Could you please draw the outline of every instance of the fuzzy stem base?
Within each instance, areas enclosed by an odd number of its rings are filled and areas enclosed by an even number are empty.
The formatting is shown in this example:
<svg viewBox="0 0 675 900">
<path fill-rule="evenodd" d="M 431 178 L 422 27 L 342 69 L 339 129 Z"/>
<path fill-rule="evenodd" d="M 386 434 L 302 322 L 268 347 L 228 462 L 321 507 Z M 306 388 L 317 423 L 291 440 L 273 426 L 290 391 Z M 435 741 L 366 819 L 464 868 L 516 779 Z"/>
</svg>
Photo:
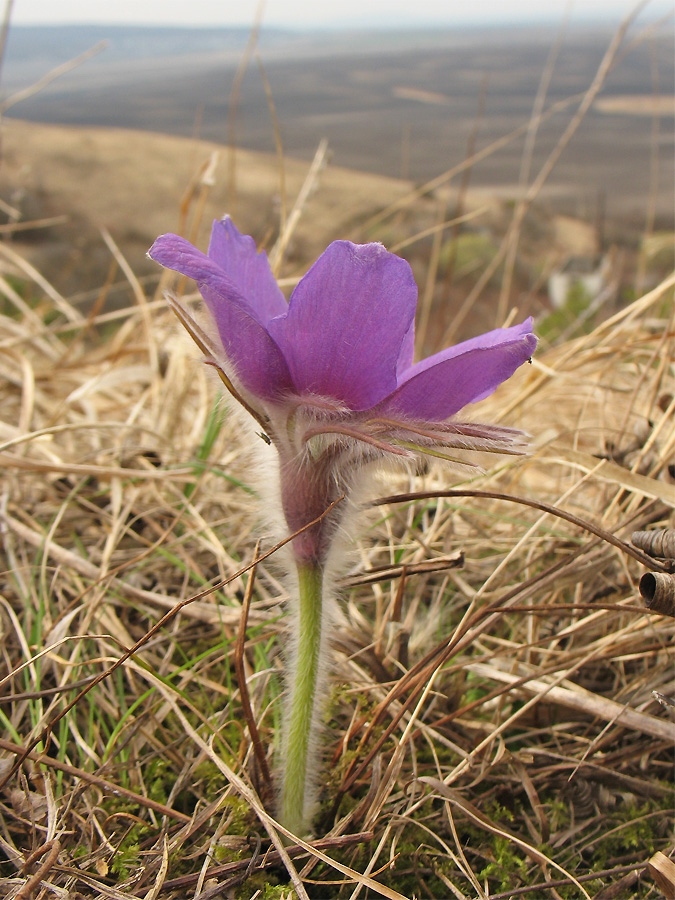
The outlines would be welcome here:
<svg viewBox="0 0 675 900">
<path fill-rule="evenodd" d="M 314 798 L 308 795 L 309 787 L 315 776 L 310 764 L 313 722 L 316 707 L 322 627 L 323 583 L 323 567 L 306 563 L 298 566 L 299 606 L 297 646 L 295 664 L 289 667 L 289 715 L 286 727 L 279 819 L 282 824 L 295 834 L 302 836 L 309 832 Z"/>
</svg>

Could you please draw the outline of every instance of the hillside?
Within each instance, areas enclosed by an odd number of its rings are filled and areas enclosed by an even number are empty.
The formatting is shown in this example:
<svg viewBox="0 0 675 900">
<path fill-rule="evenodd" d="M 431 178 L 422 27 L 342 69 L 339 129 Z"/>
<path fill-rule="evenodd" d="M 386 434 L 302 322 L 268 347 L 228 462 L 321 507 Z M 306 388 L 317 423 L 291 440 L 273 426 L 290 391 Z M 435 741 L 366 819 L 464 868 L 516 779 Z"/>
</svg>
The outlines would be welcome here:
<svg viewBox="0 0 675 900">
<path fill-rule="evenodd" d="M 201 247 L 207 246 L 211 219 L 228 213 L 263 246 L 271 247 L 279 233 L 282 176 L 278 156 L 238 149 L 234 155 L 234 194 L 228 190 L 232 155 L 227 147 L 203 141 L 136 131 L 44 125 L 11 120 L 4 125 L 0 174 L 0 198 L 15 210 L 18 228 L 7 245 L 3 267 L 20 275 L 10 256 L 13 252 L 31 263 L 63 294 L 88 309 L 109 277 L 112 255 L 101 231 L 105 228 L 139 279 L 150 279 L 148 289 L 151 293 L 160 273 L 145 255 L 158 233 L 186 229 Z M 377 240 L 397 249 L 411 262 L 422 292 L 428 273 L 440 211 L 449 222 L 458 203 L 458 193 L 444 186 L 419 190 L 409 181 L 342 169 L 331 164 L 329 150 L 304 203 L 286 252 L 282 275 L 293 279 L 334 239 Z M 452 250 L 457 235 L 452 226 L 446 226 L 441 243 L 435 295 L 443 321 L 453 314 L 495 252 L 513 214 L 510 198 L 489 187 L 464 193 L 461 213 L 467 217 L 459 244 Z M 546 305 L 545 281 L 539 275 L 572 255 L 593 255 L 597 250 L 597 236 L 590 224 L 535 207 L 522 231 L 517 275 L 523 311 L 540 312 Z M 307 162 L 284 158 L 283 171 L 287 215 L 291 210 L 311 169 Z M 491 282 L 458 333 L 469 335 L 491 308 L 498 282 Z M 133 297 L 129 282 L 118 270 L 105 294 L 107 308 L 123 306 Z M 454 278 L 449 290 L 442 285 L 451 258 Z"/>
<path fill-rule="evenodd" d="M 228 183 L 231 154 L 223 145 L 141 131 L 39 125 L 13 120 L 5 123 L 2 140 L 3 156 L 0 171 L 0 196 L 19 211 L 22 221 L 65 215 L 66 221 L 18 235 L 13 245 L 44 269 L 64 293 L 100 286 L 111 258 L 99 232 L 106 227 L 139 276 L 158 271 L 144 256 L 157 234 L 178 229 L 181 223 L 181 201 L 205 167 L 209 167 L 202 219 L 195 240 L 206 245 L 212 219 L 231 212 L 242 229 L 268 241 L 278 228 L 281 178 L 278 159 L 272 155 L 242 150 L 235 151 L 235 197 L 229 198 Z M 354 231 L 356 210 L 364 218 L 408 194 L 412 185 L 395 179 L 344 170 L 328 165 L 320 175 L 320 190 L 313 191 L 296 230 L 289 259 L 316 257 L 332 239 L 349 235 Z M 289 211 L 309 170 L 306 162 L 284 159 L 284 181 Z"/>
<path fill-rule="evenodd" d="M 569 25 L 561 28 L 481 28 L 415 32 L 401 31 L 278 33 L 263 27 L 259 39 L 260 59 L 274 104 L 279 133 L 287 156 L 310 161 L 320 140 L 327 137 L 338 167 L 425 182 L 463 160 L 471 143 L 479 150 L 514 132 L 513 138 L 473 167 L 471 185 L 517 197 L 529 121 L 542 99 L 544 115 L 535 124 L 530 177 L 534 176 L 556 146 L 601 65 L 613 37 L 613 28 Z M 205 34 L 203 30 L 99 28 L 95 30 L 60 28 L 10 30 L 7 61 L 3 69 L 3 89 L 8 93 L 44 74 L 51 65 L 106 39 L 107 49 L 8 110 L 10 116 L 53 124 L 149 130 L 224 143 L 230 141 L 235 107 L 235 144 L 252 151 L 275 152 L 275 126 L 270 113 L 268 90 L 258 65 L 252 58 L 240 82 L 236 76 L 247 34 L 241 30 Z M 651 203 L 663 228 L 672 228 L 674 129 L 672 34 L 663 23 L 646 28 L 638 21 L 628 31 L 619 51 L 603 77 L 601 91 L 539 194 L 552 211 L 592 220 L 602 202 L 609 229 L 641 232 Z M 661 108 L 639 100 L 652 95 L 664 99 Z M 659 118 L 640 116 L 644 110 L 659 111 Z"/>
</svg>

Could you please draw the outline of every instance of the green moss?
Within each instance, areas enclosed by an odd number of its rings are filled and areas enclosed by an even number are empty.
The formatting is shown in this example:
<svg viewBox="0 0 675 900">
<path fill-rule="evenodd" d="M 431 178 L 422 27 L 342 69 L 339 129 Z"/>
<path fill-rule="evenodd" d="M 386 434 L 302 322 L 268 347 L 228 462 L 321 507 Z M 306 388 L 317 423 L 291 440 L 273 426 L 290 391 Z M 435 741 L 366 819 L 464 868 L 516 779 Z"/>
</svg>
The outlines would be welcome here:
<svg viewBox="0 0 675 900">
<path fill-rule="evenodd" d="M 110 863 L 110 871 L 114 876 L 123 881 L 138 870 L 140 863 L 140 844 L 146 836 L 153 833 L 153 829 L 145 825 L 136 824 L 131 826 L 123 836 Z"/>
<path fill-rule="evenodd" d="M 243 851 L 239 850 L 235 850 L 230 847 L 220 845 L 216 845 L 213 851 L 213 856 L 217 864 L 223 864 L 237 861 L 243 858 Z"/>
<path fill-rule="evenodd" d="M 175 772 L 173 768 L 165 758 L 157 757 L 149 762 L 146 770 L 147 774 L 145 780 L 149 798 L 160 803 L 166 804 L 168 800 L 175 778 Z"/>
<path fill-rule="evenodd" d="M 225 797 L 222 803 L 222 809 L 228 809 L 230 814 L 228 821 L 227 834 L 232 835 L 247 835 L 253 830 L 256 821 L 249 805 L 243 798 L 236 796 Z"/>
<path fill-rule="evenodd" d="M 521 849 L 506 837 L 495 835 L 489 854 L 492 858 L 478 874 L 480 880 L 490 880 L 492 890 L 507 891 L 516 887 L 525 882 L 527 875 L 528 866 Z"/>
<path fill-rule="evenodd" d="M 545 815 L 548 821 L 552 832 L 554 833 L 570 824 L 571 818 L 570 808 L 568 803 L 556 796 L 544 804 Z"/>
<path fill-rule="evenodd" d="M 563 900 L 578 900 L 580 895 L 577 886 L 570 884 L 557 888 L 558 893 Z M 587 881 L 583 883 L 585 890 L 593 897 L 604 887 L 603 882 L 599 880 Z M 634 891 L 631 889 L 614 896 L 616 900 L 634 900 L 637 896 Z"/>
<path fill-rule="evenodd" d="M 250 900 L 254 897 L 258 900 L 291 900 L 295 900 L 296 896 L 291 884 L 288 880 L 281 882 L 270 869 L 265 871 L 253 874 L 246 881 L 236 892 L 237 900 Z"/>
<path fill-rule="evenodd" d="M 603 840 L 593 843 L 590 849 L 592 869 L 601 870 L 614 864 L 615 860 L 631 855 L 650 856 L 660 847 L 656 828 L 663 815 L 669 815 L 672 819 L 672 791 L 664 791 L 665 802 L 661 803 L 651 801 L 639 806 L 631 803 L 620 807 L 608 818 Z"/>
<path fill-rule="evenodd" d="M 462 705 L 467 705 L 480 700 L 487 696 L 490 692 L 490 688 L 484 680 L 470 672 L 467 672 L 465 680 L 466 688 L 463 695 L 462 701 Z M 472 712 L 472 715 L 479 715 L 480 706 Z"/>
</svg>

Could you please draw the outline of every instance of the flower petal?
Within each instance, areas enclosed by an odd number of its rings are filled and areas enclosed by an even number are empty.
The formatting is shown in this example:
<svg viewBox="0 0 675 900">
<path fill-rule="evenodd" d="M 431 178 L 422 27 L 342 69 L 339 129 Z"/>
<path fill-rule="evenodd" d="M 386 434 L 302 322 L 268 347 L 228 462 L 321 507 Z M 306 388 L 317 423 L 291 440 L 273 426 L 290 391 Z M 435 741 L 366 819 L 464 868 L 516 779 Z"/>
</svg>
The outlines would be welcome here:
<svg viewBox="0 0 675 900">
<path fill-rule="evenodd" d="M 208 285 L 202 285 L 200 291 L 215 322 L 227 361 L 234 367 L 236 378 L 251 392 L 262 399 L 273 400 L 293 391 L 293 384 L 284 355 L 273 339 L 247 308 L 245 304 L 228 300 Z"/>
<path fill-rule="evenodd" d="M 413 316 L 410 326 L 403 340 L 397 363 L 397 380 L 400 381 L 405 372 L 412 367 L 414 358 L 415 330 L 415 317 Z"/>
<path fill-rule="evenodd" d="M 378 408 L 378 412 L 427 421 L 442 421 L 453 415 L 466 405 L 482 399 L 490 394 L 532 355 L 538 341 L 532 332 L 533 321 L 530 317 L 522 324 L 484 334 L 443 351 L 422 361 L 408 370 L 400 380 L 399 386 Z"/>
<path fill-rule="evenodd" d="M 270 318 L 285 314 L 288 308 L 286 300 L 275 279 L 264 251 L 258 253 L 254 239 L 239 232 L 230 218 L 214 221 L 207 256 L 216 263 L 236 286 L 240 294 L 253 310 L 261 324 L 266 325 Z"/>
<path fill-rule="evenodd" d="M 167 234 L 158 238 L 148 253 L 152 259 L 195 280 L 216 325 L 226 360 L 243 386 L 257 396 L 266 399 L 272 399 L 292 389 L 292 382 L 283 354 L 261 323 L 255 312 L 242 297 L 236 286 L 225 274 L 217 263 L 177 235 Z"/>
<path fill-rule="evenodd" d="M 353 410 L 362 410 L 373 406 L 395 388 L 398 358 L 415 314 L 417 290 L 410 267 L 406 261 L 389 253 L 379 244 L 356 245 L 345 240 L 331 244 L 301 280 L 292 294 L 287 315 L 269 321 L 268 330 L 284 353 L 297 391 L 301 394 L 312 393 L 337 399 Z"/>
<path fill-rule="evenodd" d="M 214 289 L 226 296 L 242 300 L 242 295 L 236 285 L 216 262 L 179 235 L 169 233 L 158 237 L 148 252 L 149 257 L 163 266 L 178 272 L 193 279 L 200 287 L 204 284 L 208 284 Z"/>
</svg>

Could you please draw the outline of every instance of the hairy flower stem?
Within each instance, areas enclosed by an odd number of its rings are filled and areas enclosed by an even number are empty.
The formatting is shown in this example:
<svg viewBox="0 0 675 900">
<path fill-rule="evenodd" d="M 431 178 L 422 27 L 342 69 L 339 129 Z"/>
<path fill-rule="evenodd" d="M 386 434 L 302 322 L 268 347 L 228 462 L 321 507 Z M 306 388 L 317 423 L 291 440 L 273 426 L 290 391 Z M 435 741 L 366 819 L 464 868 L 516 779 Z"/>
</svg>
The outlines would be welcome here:
<svg viewBox="0 0 675 900">
<path fill-rule="evenodd" d="M 306 835 L 310 829 L 313 806 L 313 797 L 309 795 L 314 772 L 310 757 L 312 750 L 312 735 L 318 699 L 317 695 L 322 628 L 323 567 L 317 564 L 303 563 L 298 568 L 299 603 L 295 665 L 289 666 L 289 713 L 286 725 L 285 748 L 279 818 L 282 824 L 298 836 Z"/>
</svg>

